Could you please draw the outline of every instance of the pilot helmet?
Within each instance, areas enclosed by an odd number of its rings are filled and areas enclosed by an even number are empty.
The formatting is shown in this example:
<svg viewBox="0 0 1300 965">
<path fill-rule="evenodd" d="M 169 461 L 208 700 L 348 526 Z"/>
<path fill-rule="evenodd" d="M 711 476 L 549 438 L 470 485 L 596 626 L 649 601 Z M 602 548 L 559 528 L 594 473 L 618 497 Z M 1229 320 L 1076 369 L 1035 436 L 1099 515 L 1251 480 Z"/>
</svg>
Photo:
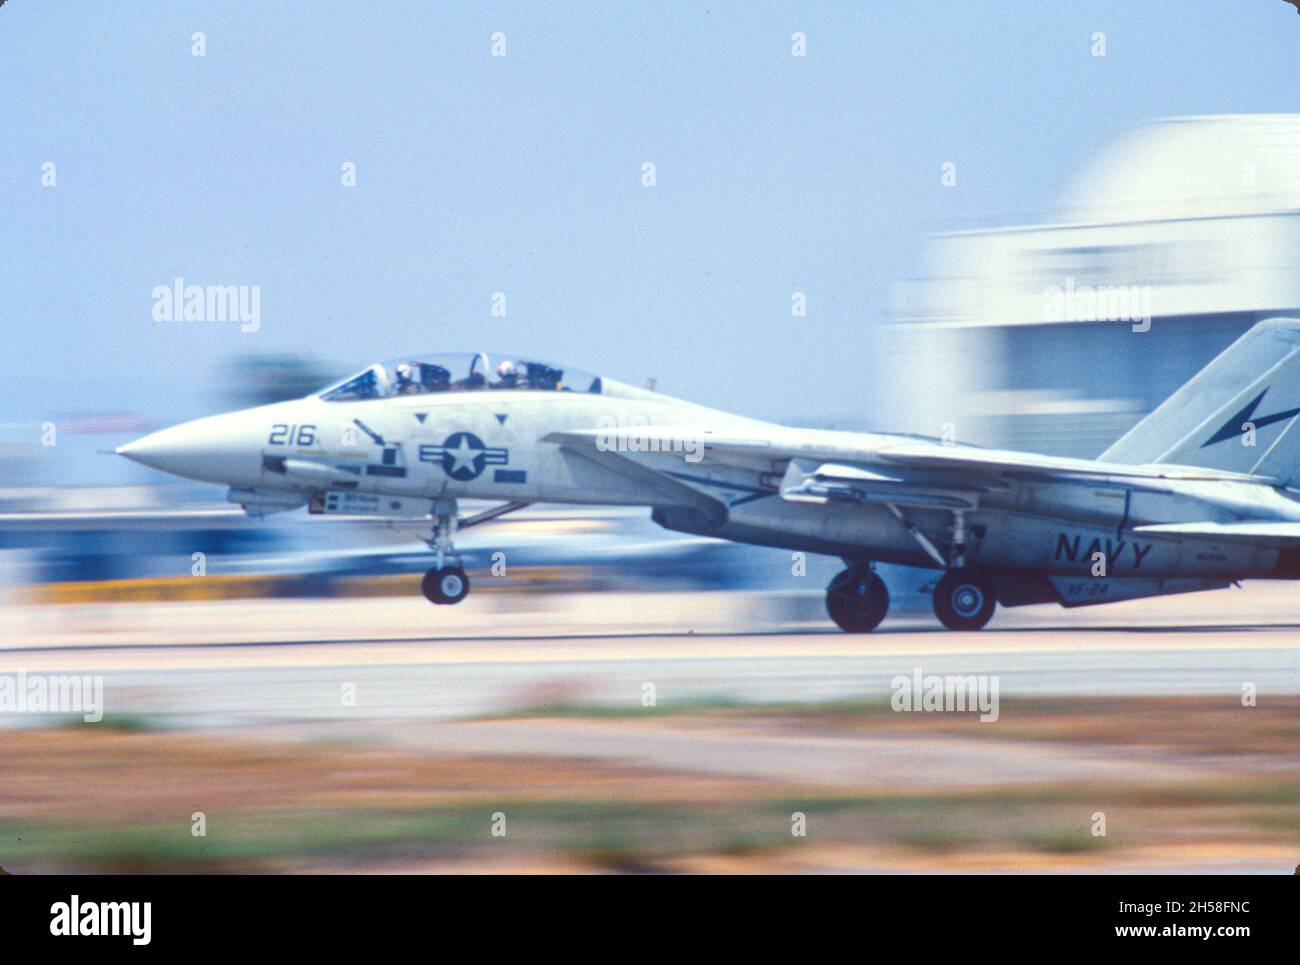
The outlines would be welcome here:
<svg viewBox="0 0 1300 965">
<path fill-rule="evenodd" d="M 500 362 L 497 367 L 497 374 L 499 378 L 504 379 L 511 377 L 515 374 L 515 366 L 513 362 L 507 359 Z"/>
</svg>

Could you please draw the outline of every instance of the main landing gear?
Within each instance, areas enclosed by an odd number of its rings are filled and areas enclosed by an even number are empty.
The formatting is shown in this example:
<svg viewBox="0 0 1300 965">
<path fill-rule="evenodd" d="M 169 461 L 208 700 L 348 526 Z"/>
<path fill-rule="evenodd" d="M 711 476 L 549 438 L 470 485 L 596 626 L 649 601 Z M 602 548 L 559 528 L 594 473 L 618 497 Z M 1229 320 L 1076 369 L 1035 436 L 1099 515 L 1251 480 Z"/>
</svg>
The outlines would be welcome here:
<svg viewBox="0 0 1300 965">
<path fill-rule="evenodd" d="M 981 629 L 991 618 L 996 606 L 996 592 L 992 581 L 986 573 L 966 565 L 966 522 L 964 509 L 954 509 L 944 553 L 895 505 L 888 504 L 908 532 L 944 572 L 933 590 L 933 610 L 940 621 L 948 630 L 969 631 Z M 873 631 L 887 614 L 890 597 L 885 586 L 868 561 L 845 559 L 848 567 L 832 580 L 826 591 L 826 609 L 836 624 L 845 632 L 862 633 Z"/>
<path fill-rule="evenodd" d="M 525 502 L 513 502 L 494 507 L 464 519 L 458 518 L 458 508 L 455 500 L 436 500 L 433 507 L 433 533 L 425 540 L 436 556 L 436 565 L 423 576 L 421 587 L 423 595 L 434 604 L 447 605 L 459 603 L 469 593 L 470 583 L 454 546 L 453 537 L 458 531 L 493 519 L 529 505 Z"/>
<path fill-rule="evenodd" d="M 975 570 L 965 567 L 947 570 L 936 584 L 933 594 L 933 609 L 940 622 L 949 630 L 971 631 L 980 629 L 986 625 L 993 614 L 996 603 L 994 588 L 987 577 Z"/>
<path fill-rule="evenodd" d="M 889 594 L 883 581 L 871 568 L 871 564 L 863 561 L 849 561 L 849 567 L 837 575 L 829 584 L 826 594 L 826 605 L 829 615 L 842 630 L 853 633 L 865 633 L 874 630 L 886 615 L 889 605 Z"/>
<path fill-rule="evenodd" d="M 826 608 L 831 618 L 842 630 L 852 633 L 866 633 L 875 629 L 886 616 L 890 602 L 887 588 L 882 579 L 864 562 L 854 562 L 830 582 L 826 592 Z M 960 567 L 945 571 L 933 590 L 933 611 L 945 628 L 956 631 L 979 630 L 989 622 L 997 605 L 994 585 L 987 576 L 972 568 Z"/>
<path fill-rule="evenodd" d="M 947 560 L 934 553 L 946 569 L 933 590 L 932 607 L 940 622 L 949 630 L 970 631 L 982 629 L 992 617 L 996 604 L 995 588 L 987 575 L 966 565 L 966 550 L 967 530 L 964 510 L 953 510 L 950 524 Z"/>
</svg>

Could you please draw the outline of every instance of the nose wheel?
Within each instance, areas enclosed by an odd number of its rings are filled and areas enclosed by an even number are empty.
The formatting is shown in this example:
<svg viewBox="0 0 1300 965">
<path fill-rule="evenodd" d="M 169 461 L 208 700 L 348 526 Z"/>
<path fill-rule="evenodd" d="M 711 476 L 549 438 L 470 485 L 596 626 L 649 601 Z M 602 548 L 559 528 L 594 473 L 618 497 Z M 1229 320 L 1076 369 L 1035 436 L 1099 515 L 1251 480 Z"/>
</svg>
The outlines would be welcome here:
<svg viewBox="0 0 1300 965">
<path fill-rule="evenodd" d="M 452 537 L 459 527 L 456 502 L 452 500 L 434 502 L 434 526 L 432 535 L 428 542 L 436 557 L 436 565 L 422 578 L 421 589 L 426 599 L 435 604 L 446 605 L 459 603 L 469 592 L 469 581 L 456 552 Z"/>
<path fill-rule="evenodd" d="M 434 604 L 446 605 L 458 603 L 467 595 L 470 587 L 469 580 L 462 567 L 457 564 L 430 569 L 423 578 L 421 587 L 423 595 Z"/>
<path fill-rule="evenodd" d="M 883 580 L 871 569 L 869 564 L 852 565 L 837 575 L 829 584 L 826 594 L 826 607 L 831 618 L 842 630 L 852 633 L 865 633 L 874 630 L 886 615 L 889 605 L 889 595 Z"/>
<path fill-rule="evenodd" d="M 936 584 L 933 595 L 933 609 L 940 621 L 947 629 L 968 631 L 980 629 L 985 626 L 993 614 L 996 604 L 994 589 L 987 577 L 969 568 L 963 567 L 946 571 Z"/>
<path fill-rule="evenodd" d="M 449 605 L 458 603 L 466 597 L 471 584 L 454 546 L 453 537 L 457 531 L 487 522 L 530 505 L 525 502 L 510 502 L 491 507 L 471 516 L 462 518 L 458 514 L 457 502 L 453 499 L 434 500 L 432 508 L 433 532 L 429 537 L 422 537 L 435 555 L 436 565 L 424 575 L 421 585 L 423 596 L 434 604 Z"/>
</svg>

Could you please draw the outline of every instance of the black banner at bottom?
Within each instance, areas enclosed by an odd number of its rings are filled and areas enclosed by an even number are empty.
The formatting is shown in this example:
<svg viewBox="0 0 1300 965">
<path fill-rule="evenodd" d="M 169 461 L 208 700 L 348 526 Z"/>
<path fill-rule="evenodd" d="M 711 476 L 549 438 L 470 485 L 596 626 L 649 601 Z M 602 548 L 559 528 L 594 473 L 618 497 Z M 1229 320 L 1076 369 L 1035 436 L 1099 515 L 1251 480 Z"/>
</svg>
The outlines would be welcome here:
<svg viewBox="0 0 1300 965">
<path fill-rule="evenodd" d="M 628 942 L 656 944 L 656 935 L 690 926 L 708 943 L 768 942 L 774 928 L 815 941 L 846 938 L 859 947 L 901 947 L 962 936 L 1015 944 L 1046 939 L 1064 948 L 1200 944 L 1217 952 L 1260 940 L 1287 941 L 1293 933 L 1295 877 L 978 877 L 953 875 L 859 879 L 839 877 L 815 883 L 729 881 L 701 884 L 697 881 L 591 887 L 585 880 L 539 883 L 536 878 L 431 880 L 409 877 L 8 877 L 0 887 L 7 947 L 45 950 L 74 944 L 78 953 L 112 949 L 133 954 L 159 950 L 338 952 L 448 934 L 495 949 L 515 938 L 534 947 L 545 935 L 581 944 L 587 933 L 608 942 L 610 929 L 626 929 Z"/>
</svg>

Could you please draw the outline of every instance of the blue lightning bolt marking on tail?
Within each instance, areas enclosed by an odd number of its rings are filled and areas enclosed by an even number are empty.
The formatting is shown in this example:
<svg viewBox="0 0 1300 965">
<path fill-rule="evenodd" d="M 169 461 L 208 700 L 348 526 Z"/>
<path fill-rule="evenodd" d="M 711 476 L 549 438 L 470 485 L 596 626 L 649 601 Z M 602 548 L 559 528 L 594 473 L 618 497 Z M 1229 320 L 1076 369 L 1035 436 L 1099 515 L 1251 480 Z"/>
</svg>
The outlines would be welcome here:
<svg viewBox="0 0 1300 965">
<path fill-rule="evenodd" d="M 1300 407 L 1253 419 L 1252 415 L 1269 389 L 1266 388 L 1237 413 L 1228 419 L 1222 427 L 1200 447 L 1205 448 L 1216 443 L 1240 436 L 1243 424 L 1249 422 L 1257 429 L 1292 418 L 1300 413 Z"/>
</svg>

